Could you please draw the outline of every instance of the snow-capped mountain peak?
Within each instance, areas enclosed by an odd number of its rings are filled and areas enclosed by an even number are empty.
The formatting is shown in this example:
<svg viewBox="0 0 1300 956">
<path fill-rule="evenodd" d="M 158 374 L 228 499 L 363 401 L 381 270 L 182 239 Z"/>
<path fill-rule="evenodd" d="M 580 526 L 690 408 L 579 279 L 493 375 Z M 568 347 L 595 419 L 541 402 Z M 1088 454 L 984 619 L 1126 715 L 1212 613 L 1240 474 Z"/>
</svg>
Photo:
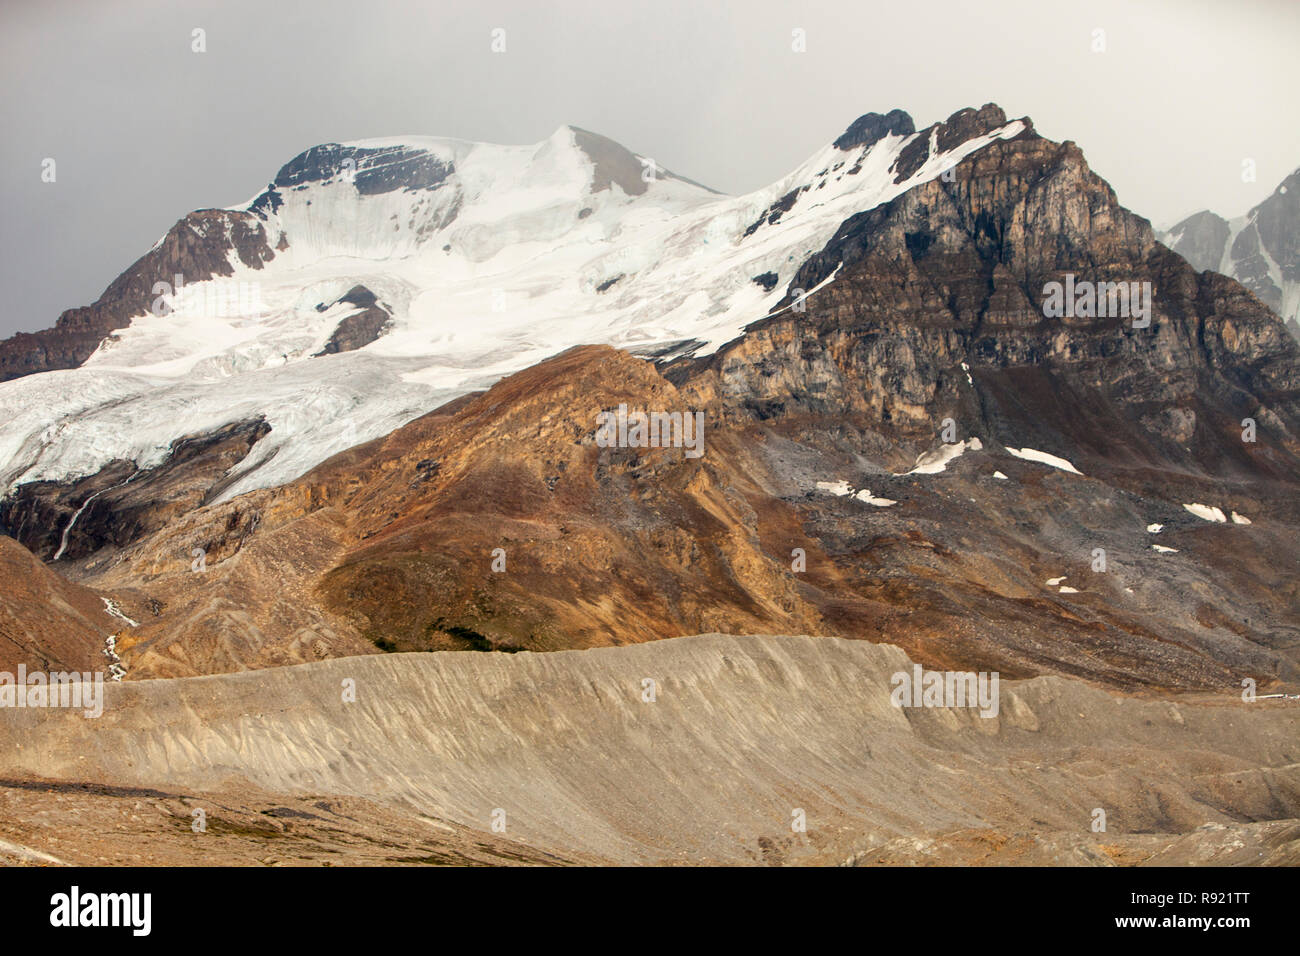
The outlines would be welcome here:
<svg viewBox="0 0 1300 956">
<path fill-rule="evenodd" d="M 664 207 L 682 207 L 712 198 L 711 191 L 677 177 L 605 137 L 565 125 L 541 142 L 526 146 L 506 146 L 418 136 L 364 140 L 312 147 L 284 165 L 266 190 L 240 209 L 257 215 L 286 237 L 294 258 L 306 260 L 339 254 L 386 259 L 410 254 L 431 243 L 452 244 L 470 258 L 481 261 L 520 241 L 552 241 L 601 205 L 623 205 L 639 198 Z"/>
<path fill-rule="evenodd" d="M 786 297 L 796 271 L 849 218 L 943 174 L 989 143 L 1026 134 L 1031 125 L 989 105 L 917 132 L 906 113 L 866 114 L 785 178 L 745 196 L 728 197 L 669 172 L 607 138 L 567 125 L 535 145 L 507 146 L 414 136 L 318 145 L 294 157 L 248 204 L 187 216 L 119 281 L 116 298 L 97 303 L 110 331 L 79 367 L 0 383 L 0 486 L 93 474 L 116 458 L 147 468 L 165 459 L 175 439 L 260 417 L 271 427 L 235 469 L 222 497 L 290 480 L 338 451 L 394 429 L 440 404 L 578 344 L 609 344 L 647 354 L 706 353 L 735 337 Z M 185 290 L 150 291 L 159 280 L 171 284 L 182 273 Z"/>
</svg>

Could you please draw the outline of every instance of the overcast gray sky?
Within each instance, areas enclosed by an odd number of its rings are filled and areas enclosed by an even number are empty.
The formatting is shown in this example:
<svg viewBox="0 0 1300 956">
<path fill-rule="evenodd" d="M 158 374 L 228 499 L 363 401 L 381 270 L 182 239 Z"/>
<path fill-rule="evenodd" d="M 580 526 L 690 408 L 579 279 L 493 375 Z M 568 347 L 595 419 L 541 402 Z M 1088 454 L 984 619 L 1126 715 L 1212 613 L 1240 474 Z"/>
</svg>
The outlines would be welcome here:
<svg viewBox="0 0 1300 956">
<path fill-rule="evenodd" d="M 905 108 L 921 127 L 963 107 L 997 101 L 1011 116 L 1029 115 L 1048 138 L 1075 140 L 1126 205 L 1163 227 L 1202 207 L 1237 216 L 1262 198 L 1299 163 L 1300 3 L 1295 0 L 909 0 L 652 0 L 527 0 L 523 2 L 374 0 L 0 0 L 1 123 L 0 334 L 49 327 L 62 309 L 87 304 L 188 210 L 249 200 L 293 155 L 316 143 L 411 133 L 508 143 L 535 143 L 566 122 L 599 132 L 689 178 L 729 193 L 746 192 L 782 177 L 864 112 Z M 506 53 L 491 52 L 491 30 L 506 29 Z M 191 52 L 191 31 L 206 29 L 206 53 Z M 57 182 L 41 182 L 42 160 L 56 159 Z M 806 53 L 792 51 L 793 29 L 806 31 Z M 1241 181 L 1245 158 L 1256 162 L 1257 182 Z M 1105 30 L 1105 53 L 1091 51 L 1097 28 Z"/>
</svg>

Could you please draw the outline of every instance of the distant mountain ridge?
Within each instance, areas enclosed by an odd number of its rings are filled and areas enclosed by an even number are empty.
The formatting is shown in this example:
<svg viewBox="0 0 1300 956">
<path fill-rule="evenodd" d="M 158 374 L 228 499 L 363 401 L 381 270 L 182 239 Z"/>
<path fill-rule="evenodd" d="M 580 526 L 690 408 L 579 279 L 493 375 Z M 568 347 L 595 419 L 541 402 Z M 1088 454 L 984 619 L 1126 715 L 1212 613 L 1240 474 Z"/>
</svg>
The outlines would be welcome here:
<svg viewBox="0 0 1300 956">
<path fill-rule="evenodd" d="M 1231 220 L 1207 210 L 1192 214 L 1159 236 L 1161 240 L 1199 270 L 1213 270 L 1237 279 L 1282 318 L 1293 335 L 1300 339 L 1300 168 L 1284 179 L 1267 198 L 1243 215 Z"/>
</svg>

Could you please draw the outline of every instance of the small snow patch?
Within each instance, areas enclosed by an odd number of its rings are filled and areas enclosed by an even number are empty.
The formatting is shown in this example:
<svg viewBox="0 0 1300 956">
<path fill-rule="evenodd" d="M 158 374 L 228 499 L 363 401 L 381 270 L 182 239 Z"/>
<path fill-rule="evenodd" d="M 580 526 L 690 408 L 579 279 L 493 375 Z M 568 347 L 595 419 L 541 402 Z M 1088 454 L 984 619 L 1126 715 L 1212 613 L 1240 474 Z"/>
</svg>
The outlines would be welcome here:
<svg viewBox="0 0 1300 956">
<path fill-rule="evenodd" d="M 1177 551 L 1179 550 L 1156 544 L 1151 545 L 1151 549 L 1161 553 L 1180 553 Z"/>
<path fill-rule="evenodd" d="M 1007 451 L 1015 457 L 1040 463 L 1078 475 L 1083 475 L 1067 460 L 1044 452 L 1029 448 L 1016 449 L 1008 447 Z"/>
<path fill-rule="evenodd" d="M 938 448 L 918 455 L 914 468 L 905 474 L 936 474 L 945 471 L 948 463 L 960 456 L 967 450 L 981 450 L 983 446 L 979 438 L 972 438 L 966 441 L 953 443 L 946 443 Z"/>
<path fill-rule="evenodd" d="M 1061 586 L 1058 593 L 1065 594 L 1070 594 L 1079 593 L 1077 589 L 1071 587 L 1065 586 Z"/>
<path fill-rule="evenodd" d="M 996 479 L 1004 480 L 1008 480 L 1008 476 L 1000 471 L 995 471 L 992 476 Z"/>
<path fill-rule="evenodd" d="M 847 481 L 828 482 L 824 481 L 817 481 L 816 486 L 817 490 L 839 496 L 847 495 L 851 493 L 851 488 Z"/>
<path fill-rule="evenodd" d="M 1065 580 L 1067 576 L 1062 576 L 1049 579 L 1045 582 L 1047 586 L 1052 587 L 1059 586 L 1061 582 Z"/>
<path fill-rule="evenodd" d="M 1164 525 L 1157 523 L 1151 523 L 1146 528 L 1147 532 L 1154 534 L 1160 533 L 1163 529 Z"/>
<path fill-rule="evenodd" d="M 1184 509 L 1202 519 L 1208 521 L 1220 523 L 1225 523 L 1227 519 L 1222 510 L 1216 507 L 1208 506 L 1198 503 L 1193 503 L 1189 504 L 1183 504 Z"/>
<path fill-rule="evenodd" d="M 879 507 L 886 507 L 898 503 L 894 500 L 874 496 L 868 489 L 860 489 L 854 495 L 854 490 L 847 481 L 840 480 L 835 482 L 819 481 L 815 483 L 818 491 L 839 496 L 853 495 L 856 500 Z"/>
<path fill-rule="evenodd" d="M 1231 518 L 1233 523 L 1241 525 L 1249 525 L 1252 523 L 1250 519 L 1242 515 L 1235 511 L 1232 511 Z"/>
<path fill-rule="evenodd" d="M 887 507 L 897 504 L 895 500 L 877 497 L 873 496 L 871 492 L 866 489 L 862 489 L 854 496 L 860 501 L 878 507 Z"/>
</svg>

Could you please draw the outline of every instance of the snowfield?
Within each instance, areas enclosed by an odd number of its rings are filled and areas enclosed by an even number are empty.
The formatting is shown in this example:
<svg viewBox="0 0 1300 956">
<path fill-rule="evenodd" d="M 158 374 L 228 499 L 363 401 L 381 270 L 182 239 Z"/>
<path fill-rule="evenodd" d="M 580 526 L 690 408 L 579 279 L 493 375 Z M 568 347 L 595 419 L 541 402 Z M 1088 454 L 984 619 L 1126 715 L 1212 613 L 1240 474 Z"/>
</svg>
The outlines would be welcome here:
<svg viewBox="0 0 1300 956">
<path fill-rule="evenodd" d="M 1206 521 L 1221 523 L 1225 523 L 1227 519 L 1222 510 L 1216 507 L 1206 505 L 1198 503 L 1193 503 L 1189 504 L 1184 504 L 1183 508 L 1192 514 Z"/>
<path fill-rule="evenodd" d="M 1044 452 L 1029 448 L 1018 449 L 1007 447 L 1007 451 L 1014 457 L 1047 465 L 1054 468 L 1082 476 L 1082 473 L 1077 470 L 1072 463 L 1067 460 Z"/>
<path fill-rule="evenodd" d="M 982 450 L 983 446 L 980 438 L 972 438 L 966 441 L 944 444 L 936 449 L 923 453 L 918 457 L 914 467 L 905 475 L 924 474 L 937 474 L 945 471 L 949 463 L 962 455 L 968 450 Z"/>
</svg>

